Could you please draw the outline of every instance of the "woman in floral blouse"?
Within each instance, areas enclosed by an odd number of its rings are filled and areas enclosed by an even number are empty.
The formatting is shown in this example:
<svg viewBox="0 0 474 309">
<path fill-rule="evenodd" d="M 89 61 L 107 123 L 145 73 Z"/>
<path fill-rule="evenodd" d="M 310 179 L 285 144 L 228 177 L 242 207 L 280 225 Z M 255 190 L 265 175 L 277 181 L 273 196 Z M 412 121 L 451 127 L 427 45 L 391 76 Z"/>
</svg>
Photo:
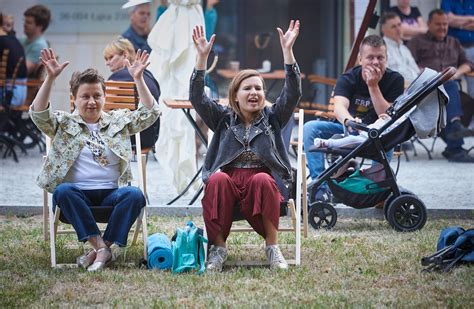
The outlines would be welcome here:
<svg viewBox="0 0 474 309">
<path fill-rule="evenodd" d="M 125 185 L 131 180 L 129 162 L 131 151 L 129 136 L 145 129 L 154 123 L 160 114 L 158 107 L 143 79 L 143 73 L 148 64 L 148 53 L 138 51 L 133 63 L 127 62 L 127 67 L 136 85 L 141 102 L 136 111 L 118 110 L 107 112 L 102 111 L 105 101 L 105 88 L 104 79 L 94 68 L 73 74 L 70 84 L 75 106 L 75 112 L 52 111 L 49 101 L 53 83 L 70 62 L 59 63 L 52 49 L 42 49 L 40 60 L 47 70 L 47 76 L 34 100 L 30 109 L 31 118 L 41 131 L 52 139 L 52 146 L 37 181 L 38 185 L 53 194 L 53 204 L 61 208 L 61 219 L 72 224 L 80 241 L 88 241 L 93 249 L 77 259 L 78 266 L 94 271 L 104 268 L 112 259 L 111 245 L 125 246 L 129 230 L 145 205 L 145 198 L 139 188 Z M 102 236 L 91 211 L 91 206 L 114 206 L 109 216 L 107 213 L 108 221 L 107 228 Z"/>
</svg>

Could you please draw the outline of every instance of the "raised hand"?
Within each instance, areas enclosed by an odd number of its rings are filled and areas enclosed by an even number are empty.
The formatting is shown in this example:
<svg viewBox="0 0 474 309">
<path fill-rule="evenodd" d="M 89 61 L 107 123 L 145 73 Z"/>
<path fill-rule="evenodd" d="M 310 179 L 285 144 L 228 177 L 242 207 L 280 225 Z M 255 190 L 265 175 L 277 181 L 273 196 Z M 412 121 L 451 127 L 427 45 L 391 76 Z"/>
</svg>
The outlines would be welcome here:
<svg viewBox="0 0 474 309">
<path fill-rule="evenodd" d="M 146 50 L 142 51 L 139 49 L 137 52 L 133 63 L 131 65 L 128 59 L 125 59 L 125 63 L 127 67 L 128 71 L 133 78 L 135 80 L 140 79 L 143 75 L 144 70 L 147 68 L 150 63 L 148 61 L 149 55 Z"/>
<path fill-rule="evenodd" d="M 60 75 L 60 74 L 69 63 L 69 61 L 67 61 L 61 64 L 57 61 L 57 58 L 54 52 L 51 48 L 47 48 L 49 49 L 42 49 L 41 52 L 40 57 L 41 63 L 45 66 L 47 73 L 49 77 L 55 78 Z"/>
<path fill-rule="evenodd" d="M 283 51 L 290 51 L 292 48 L 298 36 L 299 32 L 300 24 L 299 20 L 293 21 L 295 20 L 291 20 L 287 31 L 284 34 L 281 28 L 277 28 L 279 35 L 281 46 Z"/>
<path fill-rule="evenodd" d="M 212 35 L 209 42 L 206 40 L 204 31 L 203 26 L 194 26 L 192 37 L 199 56 L 207 58 L 210 52 L 212 47 L 215 40 L 215 35 Z"/>
</svg>

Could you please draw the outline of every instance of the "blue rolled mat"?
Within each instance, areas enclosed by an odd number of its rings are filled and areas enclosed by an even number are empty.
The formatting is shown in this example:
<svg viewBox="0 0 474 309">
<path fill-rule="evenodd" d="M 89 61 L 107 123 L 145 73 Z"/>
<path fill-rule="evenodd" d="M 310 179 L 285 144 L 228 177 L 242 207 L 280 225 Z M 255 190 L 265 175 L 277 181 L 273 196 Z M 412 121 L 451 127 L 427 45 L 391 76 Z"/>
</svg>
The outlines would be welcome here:
<svg viewBox="0 0 474 309">
<path fill-rule="evenodd" d="M 147 261 L 149 269 L 156 268 L 163 270 L 171 268 L 173 259 L 171 247 L 171 243 L 169 239 L 165 234 L 160 233 L 156 233 L 148 237 L 147 245 L 148 243 L 148 257 Z"/>
</svg>

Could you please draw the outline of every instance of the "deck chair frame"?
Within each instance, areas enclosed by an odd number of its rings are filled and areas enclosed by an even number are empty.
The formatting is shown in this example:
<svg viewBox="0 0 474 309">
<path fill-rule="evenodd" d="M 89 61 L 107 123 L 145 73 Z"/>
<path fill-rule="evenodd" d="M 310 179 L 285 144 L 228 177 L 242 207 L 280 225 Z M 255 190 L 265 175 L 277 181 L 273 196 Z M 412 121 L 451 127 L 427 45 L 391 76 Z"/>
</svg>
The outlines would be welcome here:
<svg viewBox="0 0 474 309">
<path fill-rule="evenodd" d="M 56 238 L 58 234 L 75 234 L 75 229 L 57 229 L 60 223 L 60 208 L 56 206 L 56 211 L 53 211 L 53 205 L 49 203 L 52 195 L 45 190 L 43 192 L 43 231 L 45 241 L 49 238 L 50 244 L 51 264 L 52 268 L 72 267 L 78 266 L 75 264 L 61 264 L 57 263 L 56 254 Z M 120 108 L 126 108 L 132 110 L 136 109 L 138 105 L 138 96 L 134 82 L 105 81 L 106 89 L 106 101 L 104 105 L 104 111 Z M 136 245 L 139 233 L 141 230 L 144 246 L 143 252 L 145 259 L 147 255 L 147 239 L 148 235 L 147 226 L 147 211 L 148 199 L 145 205 L 129 233 L 133 233 L 131 245 Z M 147 196 L 146 189 L 146 155 L 142 154 L 137 162 L 138 168 L 138 184 L 144 195 Z M 140 133 L 136 133 L 135 136 L 137 149 L 141 149 L 141 144 Z M 46 152 L 49 153 L 51 142 L 50 137 L 46 137 Z M 48 231 L 48 221 L 49 223 L 49 234 Z M 71 110 L 74 108 L 72 104 Z"/>
</svg>

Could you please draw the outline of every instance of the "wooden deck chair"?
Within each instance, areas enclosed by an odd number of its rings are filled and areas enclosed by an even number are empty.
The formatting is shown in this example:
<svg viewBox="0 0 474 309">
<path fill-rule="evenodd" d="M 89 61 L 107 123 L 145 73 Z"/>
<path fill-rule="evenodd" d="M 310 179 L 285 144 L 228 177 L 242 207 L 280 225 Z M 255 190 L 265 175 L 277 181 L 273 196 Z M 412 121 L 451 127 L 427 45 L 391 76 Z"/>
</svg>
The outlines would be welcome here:
<svg viewBox="0 0 474 309">
<path fill-rule="evenodd" d="M 107 81 L 106 84 L 104 111 L 121 108 L 126 108 L 134 111 L 138 105 L 138 95 L 133 82 L 113 82 Z M 60 222 L 60 209 L 58 206 L 53 212 L 53 205 L 49 205 L 51 195 L 46 191 L 44 191 L 43 199 L 44 199 L 43 213 L 45 240 L 47 237 L 46 229 L 47 221 L 49 221 L 49 235 L 51 255 L 51 267 L 60 267 L 75 266 L 75 264 L 58 264 L 56 260 L 56 238 L 58 234 L 73 234 L 76 232 L 72 229 L 58 229 Z M 136 244 L 140 230 L 141 230 L 144 244 L 144 256 L 146 259 L 147 253 L 147 238 L 148 236 L 146 218 L 147 220 L 147 209 L 148 199 L 145 205 L 135 223 L 135 227 L 130 230 L 133 235 L 131 245 Z M 137 160 L 138 170 L 138 182 L 139 186 L 146 198 L 146 171 L 145 167 L 146 155 L 141 155 L 139 160 Z M 141 145 L 140 134 L 136 132 L 135 136 L 137 148 L 140 149 Z M 47 137 L 47 153 L 50 148 L 50 139 Z"/>
<path fill-rule="evenodd" d="M 303 233 L 304 237 L 307 237 L 308 225 L 308 215 L 306 193 L 306 167 L 305 156 L 302 150 L 302 138 L 299 137 L 299 155 L 297 159 L 296 188 L 296 200 L 290 199 L 280 205 L 280 213 L 284 215 L 288 213 L 291 217 L 291 226 L 280 226 L 278 230 L 280 232 L 290 232 L 295 234 L 295 253 L 294 257 L 286 258 L 289 265 L 301 265 L 301 230 Z M 258 265 L 268 265 L 267 261 L 257 260 L 241 260 L 237 261 L 229 260 L 224 265 L 247 265 L 251 266 Z M 304 111 L 300 110 L 298 114 L 298 136 L 302 137 L 304 120 Z M 248 227 L 235 227 L 231 229 L 230 233 L 255 232 L 249 225 Z M 303 220 L 301 220 L 301 214 L 303 214 Z M 304 226 L 300 226 L 302 222 Z"/>
</svg>

